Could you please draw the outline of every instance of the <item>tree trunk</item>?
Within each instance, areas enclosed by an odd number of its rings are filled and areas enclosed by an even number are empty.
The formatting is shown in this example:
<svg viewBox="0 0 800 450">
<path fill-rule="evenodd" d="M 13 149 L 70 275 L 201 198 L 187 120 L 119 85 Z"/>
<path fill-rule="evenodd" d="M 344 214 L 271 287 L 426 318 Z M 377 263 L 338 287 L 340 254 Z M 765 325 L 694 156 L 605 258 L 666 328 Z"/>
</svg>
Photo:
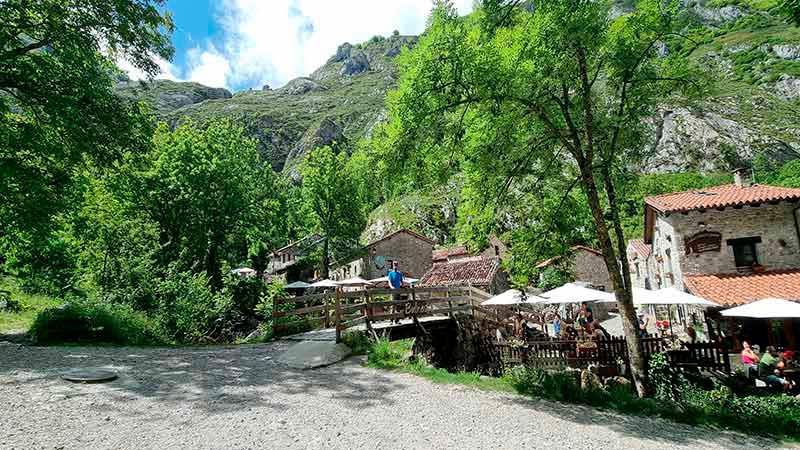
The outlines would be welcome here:
<svg viewBox="0 0 800 450">
<path fill-rule="evenodd" d="M 205 264 L 206 274 L 209 278 L 211 289 L 215 292 L 221 291 L 223 287 L 223 281 L 219 259 L 219 250 L 221 239 L 212 234 L 208 241 L 208 248 L 206 254 L 206 259 Z"/>
<path fill-rule="evenodd" d="M 329 275 L 329 240 L 327 234 L 323 242 L 323 246 L 322 265 L 320 273 L 322 279 L 328 279 Z"/>
<path fill-rule="evenodd" d="M 618 260 L 605 219 L 603 208 L 600 201 L 597 187 L 590 163 L 584 159 L 579 159 L 578 164 L 581 174 L 582 186 L 586 195 L 597 230 L 597 235 L 605 263 L 612 282 L 615 294 L 622 316 L 633 381 L 639 397 L 646 395 L 644 362 L 642 351 L 641 341 L 638 330 L 630 285 L 625 284 Z"/>
</svg>

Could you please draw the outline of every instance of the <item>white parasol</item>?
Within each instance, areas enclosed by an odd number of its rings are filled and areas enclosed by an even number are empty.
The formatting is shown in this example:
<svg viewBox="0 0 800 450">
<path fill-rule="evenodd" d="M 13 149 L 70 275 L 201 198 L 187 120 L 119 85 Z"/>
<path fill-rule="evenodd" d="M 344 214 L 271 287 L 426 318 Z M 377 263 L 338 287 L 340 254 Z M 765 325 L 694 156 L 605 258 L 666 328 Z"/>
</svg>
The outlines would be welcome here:
<svg viewBox="0 0 800 450">
<path fill-rule="evenodd" d="M 312 286 L 311 285 L 311 284 L 301 281 L 297 281 L 292 283 L 291 283 L 286 286 L 287 289 L 304 289 Z"/>
<path fill-rule="evenodd" d="M 313 283 L 308 287 L 324 287 L 335 288 L 339 286 L 335 281 L 328 279 L 324 279 Z"/>
<path fill-rule="evenodd" d="M 481 306 L 496 306 L 507 305 L 530 304 L 534 304 L 546 302 L 547 300 L 532 294 L 527 294 L 515 289 L 509 289 L 501 294 L 494 296 L 487 300 L 481 303 Z"/>
<path fill-rule="evenodd" d="M 339 281 L 335 282 L 341 286 L 355 287 L 364 286 L 369 286 L 373 284 L 371 282 L 360 277 L 354 277 Z"/>
<path fill-rule="evenodd" d="M 540 294 L 545 300 L 545 304 L 563 304 L 589 302 L 611 302 L 615 301 L 614 295 L 610 293 L 581 286 L 575 283 L 567 283 L 560 287 Z"/>
<path fill-rule="evenodd" d="M 721 315 L 727 317 L 738 317 L 768 319 L 787 319 L 800 318 L 800 303 L 783 299 L 771 298 L 767 298 L 747 304 L 722 311 Z"/>
</svg>

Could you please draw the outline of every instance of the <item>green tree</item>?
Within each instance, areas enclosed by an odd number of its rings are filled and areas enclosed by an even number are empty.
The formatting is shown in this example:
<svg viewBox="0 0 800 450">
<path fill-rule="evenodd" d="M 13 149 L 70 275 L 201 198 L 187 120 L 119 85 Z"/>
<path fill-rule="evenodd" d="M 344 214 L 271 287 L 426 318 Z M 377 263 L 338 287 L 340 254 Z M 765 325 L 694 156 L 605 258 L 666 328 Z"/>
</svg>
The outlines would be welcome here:
<svg viewBox="0 0 800 450">
<path fill-rule="evenodd" d="M 323 278 L 328 278 L 331 257 L 343 256 L 357 245 L 359 236 L 365 225 L 365 217 L 363 203 L 353 176 L 348 169 L 348 159 L 346 154 L 342 153 L 335 154 L 331 148 L 326 146 L 316 149 L 309 154 L 301 169 L 303 180 L 301 193 L 305 208 L 310 212 L 313 228 L 324 236 L 320 270 Z"/>
<path fill-rule="evenodd" d="M 47 240 L 55 224 L 51 219 L 64 211 L 79 189 L 74 186 L 74 177 L 86 163 L 105 164 L 116 159 L 122 149 L 141 149 L 148 144 L 152 131 L 151 122 L 137 104 L 119 99 L 112 90 L 119 72 L 112 60 L 123 58 L 152 76 L 159 70 L 154 57 L 171 58 L 173 51 L 169 36 L 173 27 L 171 19 L 162 10 L 163 0 L 7 0 L 0 3 L 0 237 L 0 251 L 8 255 L 23 246 L 30 246 Z"/>
<path fill-rule="evenodd" d="M 779 8 L 782 14 L 786 17 L 787 21 L 788 21 L 796 26 L 800 26 L 800 0 L 781 0 L 779 4 Z"/>
<path fill-rule="evenodd" d="M 586 0 L 555 0 L 536 3 L 532 9 L 518 1 L 486 0 L 473 14 L 461 18 L 450 4 L 440 3 L 431 15 L 430 26 L 414 50 L 401 56 L 399 89 L 389 96 L 390 123 L 382 131 L 383 149 L 398 166 L 417 173 L 411 181 L 447 174 L 441 167 L 463 168 L 493 211 L 498 211 L 498 201 L 522 179 L 522 187 L 534 193 L 540 179 L 552 186 L 562 185 L 562 197 L 568 197 L 574 188 L 581 187 L 590 211 L 594 232 L 610 275 L 623 318 L 634 381 L 640 395 L 645 395 L 644 363 L 632 299 L 628 266 L 619 262 L 626 249 L 615 182 L 624 163 L 637 160 L 646 146 L 644 119 L 654 111 L 657 100 L 679 87 L 695 87 L 682 55 L 658 56 L 656 46 L 672 34 L 678 7 L 677 1 L 640 0 L 635 11 L 612 19 L 609 3 Z"/>
<path fill-rule="evenodd" d="M 254 140 L 245 136 L 243 129 L 225 120 L 210 123 L 206 129 L 199 129 L 191 124 L 183 125 L 172 131 L 161 125 L 154 138 L 154 150 L 145 170 L 133 178 L 132 201 L 140 204 L 159 228 L 159 265 L 165 267 L 172 262 L 180 262 L 180 271 L 207 272 L 212 289 L 219 290 L 223 287 L 222 263 L 237 264 L 245 260 L 252 249 L 267 243 L 268 247 L 282 241 L 283 222 L 280 216 L 281 204 L 277 181 L 273 171 L 260 160 Z"/>
</svg>

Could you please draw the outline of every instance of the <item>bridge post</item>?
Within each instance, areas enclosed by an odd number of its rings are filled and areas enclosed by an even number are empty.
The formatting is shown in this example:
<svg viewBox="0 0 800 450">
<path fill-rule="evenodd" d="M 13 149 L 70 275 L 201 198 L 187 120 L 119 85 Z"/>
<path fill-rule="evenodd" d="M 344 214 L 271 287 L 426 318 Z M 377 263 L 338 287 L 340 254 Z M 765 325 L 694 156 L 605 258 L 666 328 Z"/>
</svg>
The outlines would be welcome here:
<svg viewBox="0 0 800 450">
<path fill-rule="evenodd" d="M 335 331 L 336 343 L 341 342 L 341 300 L 340 291 L 338 287 L 335 292 L 336 292 L 335 297 L 335 320 L 334 318 L 335 326 Z"/>
</svg>

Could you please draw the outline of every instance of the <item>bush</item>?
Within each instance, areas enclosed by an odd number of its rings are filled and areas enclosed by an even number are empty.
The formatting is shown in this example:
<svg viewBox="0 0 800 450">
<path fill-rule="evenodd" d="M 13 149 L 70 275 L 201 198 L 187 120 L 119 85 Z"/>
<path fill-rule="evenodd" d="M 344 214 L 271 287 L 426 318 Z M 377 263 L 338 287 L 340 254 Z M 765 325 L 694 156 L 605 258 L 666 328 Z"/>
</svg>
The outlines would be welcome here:
<svg viewBox="0 0 800 450">
<path fill-rule="evenodd" d="M 354 355 L 361 355 L 366 354 L 369 352 L 372 342 L 368 335 L 364 332 L 355 331 L 353 332 L 349 332 L 342 335 L 342 342 L 349 347 Z"/>
<path fill-rule="evenodd" d="M 30 330 L 30 335 L 35 342 L 42 344 L 71 343 L 107 343 L 123 345 L 135 345 L 162 344 L 167 342 L 156 324 L 144 315 L 133 311 L 129 306 L 119 305 L 113 307 L 86 303 L 69 303 L 57 308 L 49 308 L 38 313 Z"/>
<path fill-rule="evenodd" d="M 405 341 L 392 342 L 385 338 L 381 338 L 372 344 L 367 353 L 367 364 L 371 367 L 386 369 L 396 369 L 402 367 L 407 360 L 407 356 L 411 349 L 413 343 L 409 340 Z"/>
<path fill-rule="evenodd" d="M 161 282 L 158 288 L 158 295 L 160 304 L 157 314 L 159 322 L 164 333 L 174 341 L 188 343 L 197 343 L 214 341 L 224 335 L 230 318 L 225 314 L 233 309 L 233 302 L 227 291 L 213 292 L 209 285 L 209 280 L 205 273 L 195 274 L 188 272 L 169 273 L 165 280 Z"/>
</svg>

